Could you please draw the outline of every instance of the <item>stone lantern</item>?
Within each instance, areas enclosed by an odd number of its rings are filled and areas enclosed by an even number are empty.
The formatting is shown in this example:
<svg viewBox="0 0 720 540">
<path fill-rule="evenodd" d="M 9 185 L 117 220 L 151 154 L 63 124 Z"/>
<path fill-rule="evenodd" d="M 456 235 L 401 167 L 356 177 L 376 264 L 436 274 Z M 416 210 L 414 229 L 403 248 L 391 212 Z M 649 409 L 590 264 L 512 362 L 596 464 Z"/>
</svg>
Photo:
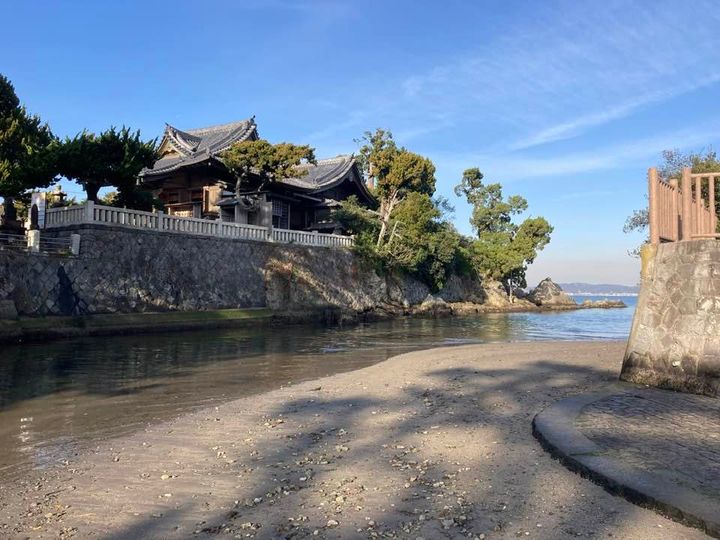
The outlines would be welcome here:
<svg viewBox="0 0 720 540">
<path fill-rule="evenodd" d="M 67 193 L 63 192 L 61 185 L 58 184 L 53 191 L 49 194 L 50 202 L 50 206 L 53 207 L 64 206 L 66 197 L 67 197 Z"/>
</svg>

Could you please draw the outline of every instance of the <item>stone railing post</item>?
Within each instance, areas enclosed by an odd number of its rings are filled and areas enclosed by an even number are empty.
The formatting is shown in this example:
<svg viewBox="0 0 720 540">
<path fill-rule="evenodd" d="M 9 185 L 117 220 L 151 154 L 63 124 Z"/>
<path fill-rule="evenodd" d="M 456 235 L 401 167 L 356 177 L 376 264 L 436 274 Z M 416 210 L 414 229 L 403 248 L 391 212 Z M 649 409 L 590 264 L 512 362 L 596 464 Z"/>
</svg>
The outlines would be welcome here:
<svg viewBox="0 0 720 540">
<path fill-rule="evenodd" d="M 27 232 L 27 246 L 30 251 L 35 253 L 39 252 L 40 248 L 40 230 L 31 230 Z"/>
<path fill-rule="evenodd" d="M 85 210 L 84 223 L 94 223 L 94 201 L 88 200 L 85 204 Z"/>
<path fill-rule="evenodd" d="M 78 234 L 70 234 L 70 248 L 71 254 L 77 256 L 80 252 L 80 242 L 81 236 Z"/>
<path fill-rule="evenodd" d="M 164 211 L 161 210 L 156 212 L 157 225 L 157 229 L 159 230 L 163 230 L 164 228 Z"/>
</svg>

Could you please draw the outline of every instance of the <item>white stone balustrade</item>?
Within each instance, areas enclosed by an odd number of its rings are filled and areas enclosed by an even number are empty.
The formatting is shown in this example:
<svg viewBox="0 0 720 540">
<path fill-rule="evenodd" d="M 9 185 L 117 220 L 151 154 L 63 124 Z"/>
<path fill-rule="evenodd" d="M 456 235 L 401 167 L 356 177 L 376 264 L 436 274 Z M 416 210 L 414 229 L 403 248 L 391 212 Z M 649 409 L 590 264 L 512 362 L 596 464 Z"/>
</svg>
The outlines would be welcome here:
<svg viewBox="0 0 720 540">
<path fill-rule="evenodd" d="M 166 215 L 164 212 L 149 212 L 97 205 L 90 201 L 83 204 L 46 210 L 45 223 L 46 229 L 85 224 L 98 224 L 139 229 L 148 229 L 166 232 L 250 240 L 325 247 L 353 247 L 353 237 L 283 229 L 273 229 L 254 225 Z"/>
</svg>

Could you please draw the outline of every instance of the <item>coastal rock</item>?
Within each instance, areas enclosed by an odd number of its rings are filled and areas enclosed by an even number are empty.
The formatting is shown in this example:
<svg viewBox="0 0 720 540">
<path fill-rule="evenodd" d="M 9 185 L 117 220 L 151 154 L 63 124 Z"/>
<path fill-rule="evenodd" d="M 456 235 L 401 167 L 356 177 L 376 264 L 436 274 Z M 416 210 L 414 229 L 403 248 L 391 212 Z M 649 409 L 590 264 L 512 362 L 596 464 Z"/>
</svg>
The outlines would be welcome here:
<svg viewBox="0 0 720 540">
<path fill-rule="evenodd" d="M 603 309 L 612 308 L 624 308 L 628 306 L 621 300 L 612 300 L 606 299 L 598 300 L 592 301 L 594 300 L 585 299 L 582 304 L 583 307 L 592 308 L 599 308 Z"/>
<path fill-rule="evenodd" d="M 437 295 L 448 303 L 463 302 L 468 302 L 477 304 L 481 304 L 485 302 L 487 297 L 484 287 L 484 283 L 474 278 L 452 274 L 448 278 L 446 283 Z"/>
<path fill-rule="evenodd" d="M 415 309 L 415 314 L 424 315 L 434 315 L 434 316 L 451 314 L 452 310 L 451 307 L 441 298 L 428 294 L 424 301 Z"/>
<path fill-rule="evenodd" d="M 84 314 L 216 310 L 220 309 L 263 308 L 289 313 L 322 314 L 323 321 L 335 324 L 367 317 L 401 316 L 413 313 L 450 314 L 450 306 L 437 302 L 421 305 L 431 292 L 428 286 L 408 274 L 381 272 L 350 250 L 172 234 L 99 225 L 84 225 L 70 230 L 46 231 L 44 236 L 54 239 L 66 238 L 70 232 L 81 234 L 83 249 L 78 257 L 54 255 L 41 258 L 28 253 L 7 251 L 0 253 L 0 299 L 11 300 L 20 316 L 42 316 L 63 314 L 59 291 L 68 290 Z M 449 275 L 442 289 L 432 296 L 447 303 L 462 303 L 464 312 L 519 310 L 529 306 L 515 298 L 512 304 L 502 283 L 466 275 Z M 109 244 L 114 251 L 106 257 L 97 257 Z M 63 276 L 64 290 L 61 286 L 59 275 Z"/>
<path fill-rule="evenodd" d="M 573 306 L 577 303 L 548 277 L 541 281 L 538 285 L 528 296 L 528 300 L 539 306 Z"/>
<path fill-rule="evenodd" d="M 482 285 L 485 296 L 485 301 L 483 302 L 487 307 L 498 308 L 505 308 L 510 305 L 510 301 L 507 292 L 504 287 L 499 281 L 491 280 L 484 280 Z"/>
</svg>

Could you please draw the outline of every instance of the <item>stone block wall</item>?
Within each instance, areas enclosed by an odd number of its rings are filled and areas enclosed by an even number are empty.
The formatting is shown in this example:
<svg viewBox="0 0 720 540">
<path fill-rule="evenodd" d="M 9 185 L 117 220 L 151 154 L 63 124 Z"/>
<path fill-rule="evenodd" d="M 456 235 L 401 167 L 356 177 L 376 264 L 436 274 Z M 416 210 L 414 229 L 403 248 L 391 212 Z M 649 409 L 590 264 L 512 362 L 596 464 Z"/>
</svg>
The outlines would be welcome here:
<svg viewBox="0 0 720 540">
<path fill-rule="evenodd" d="M 0 300 L 11 299 L 21 315 L 49 315 L 79 313 L 98 313 L 266 307 L 282 310 L 300 310 L 331 306 L 362 312 L 386 306 L 408 306 L 421 303 L 430 292 L 424 284 L 403 276 L 380 276 L 346 249 L 313 247 L 166 233 L 97 225 L 86 225 L 42 232 L 57 237 L 67 237 L 74 232 L 81 235 L 80 255 L 76 257 L 0 251 Z M 451 299 L 483 297 L 480 283 L 453 278 L 446 293 Z"/>
<path fill-rule="evenodd" d="M 643 253 L 642 284 L 621 375 L 623 380 L 713 396 L 718 396 L 720 389 L 720 243 L 715 240 L 694 240 L 683 242 L 667 243 L 656 246 L 645 246 Z"/>
</svg>

